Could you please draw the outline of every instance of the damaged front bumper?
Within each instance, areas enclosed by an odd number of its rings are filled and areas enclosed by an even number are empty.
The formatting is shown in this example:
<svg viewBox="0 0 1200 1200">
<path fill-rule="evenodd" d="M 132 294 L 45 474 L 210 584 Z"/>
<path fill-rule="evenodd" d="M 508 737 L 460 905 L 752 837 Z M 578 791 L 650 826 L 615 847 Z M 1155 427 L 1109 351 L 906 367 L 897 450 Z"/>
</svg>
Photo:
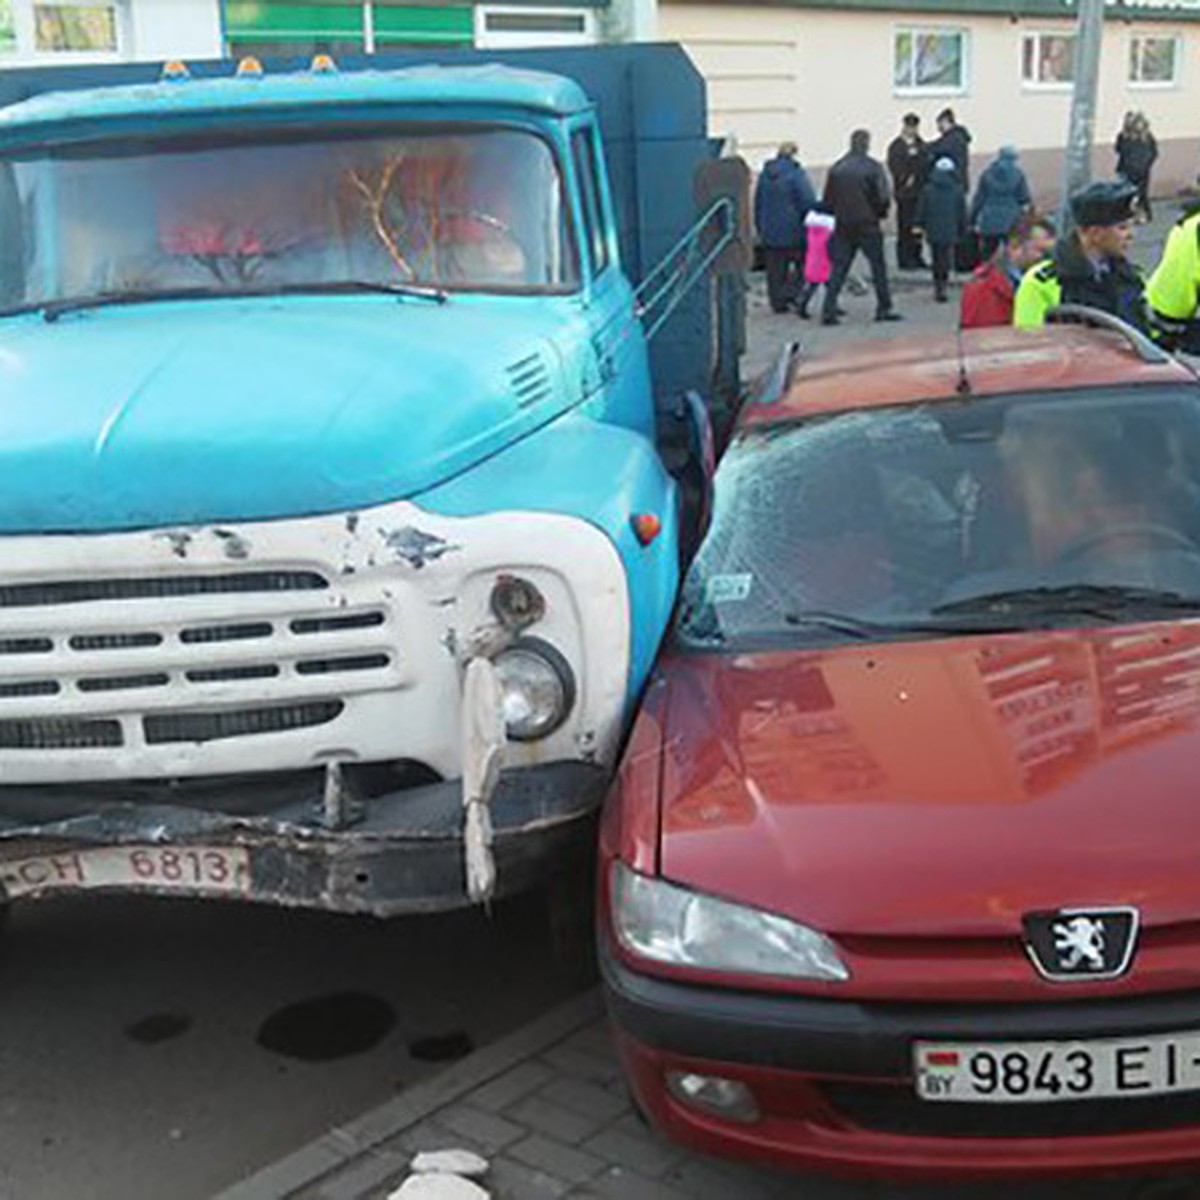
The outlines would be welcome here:
<svg viewBox="0 0 1200 1200">
<path fill-rule="evenodd" d="M 226 804 L 210 793 L 197 803 L 105 799 L 88 801 L 85 794 L 49 821 L 29 819 L 36 789 L 7 788 L 0 804 L 0 897 L 12 900 L 83 891 L 126 892 L 236 899 L 337 912 L 387 916 L 449 910 L 469 905 L 464 868 L 462 784 L 454 780 L 409 788 L 349 803 L 338 828 L 324 820 L 322 795 L 300 787 L 274 788 L 268 811 L 248 801 L 247 784 L 230 785 Z M 524 891 L 560 871 L 571 871 L 591 850 L 595 821 L 610 775 L 600 764 L 570 761 L 504 770 L 490 804 L 498 896 Z"/>
</svg>

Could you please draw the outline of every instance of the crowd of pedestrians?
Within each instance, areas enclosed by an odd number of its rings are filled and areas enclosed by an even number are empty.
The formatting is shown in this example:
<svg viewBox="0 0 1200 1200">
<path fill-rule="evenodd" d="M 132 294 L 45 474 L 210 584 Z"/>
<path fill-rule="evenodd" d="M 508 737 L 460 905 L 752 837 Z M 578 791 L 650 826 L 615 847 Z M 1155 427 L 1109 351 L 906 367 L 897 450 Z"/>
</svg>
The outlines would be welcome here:
<svg viewBox="0 0 1200 1200">
<path fill-rule="evenodd" d="M 962 291 L 960 319 L 963 328 L 1002 324 L 1040 326 L 1051 309 L 1067 303 L 1103 309 L 1173 347 L 1200 346 L 1200 210 L 1184 218 L 1168 240 L 1162 263 L 1147 281 L 1127 255 L 1136 222 L 1151 218 L 1150 185 L 1158 145 L 1143 113 L 1127 113 L 1115 143 L 1117 178 L 1092 184 L 1069 198 L 1070 229 L 1060 238 L 1051 219 L 1037 213 L 1017 147 L 1005 144 L 981 173 L 973 193 L 970 184 L 970 134 L 948 107 L 937 116 L 937 137 L 923 139 L 918 113 L 906 113 L 883 163 L 872 157 L 870 132 L 858 128 L 851 135 L 847 153 L 828 169 L 820 199 L 798 158 L 798 146 L 786 141 L 760 174 L 755 197 L 755 219 L 765 259 L 770 305 L 777 312 L 793 310 L 806 319 L 817 288 L 822 286 L 821 323 L 835 326 L 846 314 L 839 306 L 840 294 L 861 251 L 871 274 L 877 321 L 901 320 L 893 305 L 882 228 L 895 203 L 896 263 L 899 270 L 930 269 L 936 302 L 947 303 L 952 272 L 971 274 Z"/>
</svg>

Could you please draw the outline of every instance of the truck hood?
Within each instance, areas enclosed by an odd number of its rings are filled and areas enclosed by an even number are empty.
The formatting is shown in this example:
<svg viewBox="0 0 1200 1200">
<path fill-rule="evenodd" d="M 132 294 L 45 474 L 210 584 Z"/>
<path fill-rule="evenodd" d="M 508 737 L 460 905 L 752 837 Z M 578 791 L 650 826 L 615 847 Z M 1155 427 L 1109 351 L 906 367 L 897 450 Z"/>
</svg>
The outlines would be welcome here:
<svg viewBox="0 0 1200 1200">
<path fill-rule="evenodd" d="M 663 665 L 669 688 L 662 782 L 661 873 L 675 882 L 788 915 L 834 935 L 1001 936 L 1018 932 L 1022 913 L 1042 909 L 1135 903 L 1149 925 L 1200 918 L 1200 795 L 1195 784 L 1200 755 L 1200 623 L 1177 623 L 888 645 L 821 652 L 672 656 Z"/>
<path fill-rule="evenodd" d="M 546 333 L 565 320 L 560 300 L 453 298 L 445 304 L 374 296 L 194 301 L 74 312 L 48 323 L 35 314 L 0 322 L 0 533 L 113 530 L 158 525 L 258 519 L 347 510 L 412 496 L 510 444 L 580 398 L 567 393 L 561 361 Z"/>
</svg>

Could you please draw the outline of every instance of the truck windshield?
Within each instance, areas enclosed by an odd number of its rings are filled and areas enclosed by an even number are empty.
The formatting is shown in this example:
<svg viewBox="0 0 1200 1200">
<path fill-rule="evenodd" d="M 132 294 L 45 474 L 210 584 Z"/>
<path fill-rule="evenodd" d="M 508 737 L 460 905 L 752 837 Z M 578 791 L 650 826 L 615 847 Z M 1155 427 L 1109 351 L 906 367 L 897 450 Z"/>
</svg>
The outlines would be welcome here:
<svg viewBox="0 0 1200 1200">
<path fill-rule="evenodd" d="M 6 310 L 109 296 L 207 292 L 233 294 L 336 286 L 348 282 L 425 285 L 452 290 L 550 292 L 574 290 L 579 273 L 558 166 L 549 144 L 530 132 L 495 127 L 371 128 L 250 141 L 240 137 L 143 138 L 63 149 L 43 145 L 18 157 L 0 158 L 0 306 Z"/>
</svg>

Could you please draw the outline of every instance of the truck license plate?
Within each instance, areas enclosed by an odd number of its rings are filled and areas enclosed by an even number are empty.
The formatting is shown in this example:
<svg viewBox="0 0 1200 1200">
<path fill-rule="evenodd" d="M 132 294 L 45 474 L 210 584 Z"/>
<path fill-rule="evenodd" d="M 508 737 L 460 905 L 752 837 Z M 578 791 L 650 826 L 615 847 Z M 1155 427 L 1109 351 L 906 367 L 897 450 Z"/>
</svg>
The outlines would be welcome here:
<svg viewBox="0 0 1200 1200">
<path fill-rule="evenodd" d="M 1200 1089 L 1200 1032 L 1063 1042 L 1011 1042 L 978 1044 L 917 1042 L 914 1052 L 917 1095 L 928 1102 L 1033 1103 L 1159 1095 Z"/>
<path fill-rule="evenodd" d="M 101 889 L 134 890 L 177 890 L 191 894 L 242 895 L 249 889 L 249 857 L 245 847 L 188 846 L 150 846 L 113 846 L 71 851 L 0 862 L 0 881 L 10 899 L 44 892 Z"/>
</svg>

